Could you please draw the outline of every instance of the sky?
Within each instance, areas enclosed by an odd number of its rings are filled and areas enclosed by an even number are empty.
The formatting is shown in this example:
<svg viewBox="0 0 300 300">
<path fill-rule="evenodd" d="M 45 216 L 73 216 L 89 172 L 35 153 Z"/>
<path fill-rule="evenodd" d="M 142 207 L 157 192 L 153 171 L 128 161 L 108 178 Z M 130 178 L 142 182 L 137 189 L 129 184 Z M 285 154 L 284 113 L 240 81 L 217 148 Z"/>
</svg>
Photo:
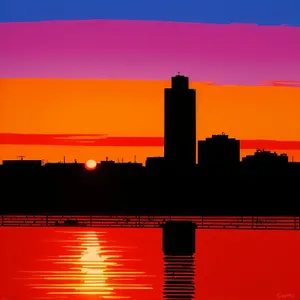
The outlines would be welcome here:
<svg viewBox="0 0 300 300">
<path fill-rule="evenodd" d="M 288 154 L 290 160 L 300 161 L 300 131 L 298 119 L 300 92 L 300 54 L 300 4 L 298 0 L 234 1 L 184 1 L 176 5 L 170 1 L 140 1 L 52 0 L 1 0 L 0 5 L 0 92 L 0 159 L 15 159 L 19 155 L 25 155 L 27 159 L 43 159 L 49 161 L 61 161 L 65 155 L 68 161 L 94 159 L 98 161 L 105 158 L 131 160 L 136 156 L 139 161 L 144 162 L 147 156 L 163 156 L 163 89 L 170 86 L 170 78 L 179 72 L 190 78 L 190 86 L 197 90 L 197 139 L 202 139 L 222 132 L 241 140 L 242 156 L 253 153 L 257 147 Z"/>
<path fill-rule="evenodd" d="M 1 273 L 0 278 L 0 299 L 12 300 L 59 299 L 96 299 L 92 292 L 96 291 L 109 299 L 147 299 L 158 300 L 162 298 L 163 276 L 162 236 L 160 229 L 88 229 L 68 228 L 64 230 L 58 230 L 54 228 L 15 228 L 1 227 L 0 232 L 0 239 L 4 246 L 0 248 Z M 300 259 L 298 254 L 300 250 L 299 231 L 264 231 L 198 230 L 197 234 L 196 253 L 195 257 L 196 273 L 195 283 L 196 287 L 195 299 L 244 300 L 258 299 L 263 300 L 285 299 L 287 300 L 298 299 L 300 291 L 298 282 Z"/>
<path fill-rule="evenodd" d="M 300 26 L 299 12 L 300 8 L 300 4 L 298 0 L 246 0 L 242 1 L 236 0 L 193 0 L 179 1 L 175 3 L 171 0 L 146 0 L 148 1 L 130 0 L 125 1 L 121 0 L 100 1 L 96 0 L 46 0 L 42 1 L 36 0 L 2 0 L 0 3 L 0 22 L 25 22 L 51 20 L 76 20 L 99 19 L 136 20 L 152 20 L 186 22 L 199 22 L 220 24 L 237 23 L 255 23 L 261 25 L 277 25 L 286 24 L 294 26 Z"/>
</svg>

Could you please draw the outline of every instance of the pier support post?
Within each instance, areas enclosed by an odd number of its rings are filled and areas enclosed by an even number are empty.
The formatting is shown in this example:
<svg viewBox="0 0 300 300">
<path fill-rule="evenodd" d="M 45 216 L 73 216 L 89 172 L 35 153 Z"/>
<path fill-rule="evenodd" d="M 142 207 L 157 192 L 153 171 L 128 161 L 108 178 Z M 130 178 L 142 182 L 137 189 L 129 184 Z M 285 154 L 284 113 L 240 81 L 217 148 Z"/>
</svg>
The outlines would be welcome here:
<svg viewBox="0 0 300 300">
<path fill-rule="evenodd" d="M 189 221 L 169 221 L 162 225 L 163 233 L 164 272 L 164 284 L 163 291 L 164 299 L 168 300 L 185 299 L 187 300 L 194 299 L 195 287 L 195 260 L 194 256 L 195 252 L 196 230 L 196 224 Z"/>
</svg>

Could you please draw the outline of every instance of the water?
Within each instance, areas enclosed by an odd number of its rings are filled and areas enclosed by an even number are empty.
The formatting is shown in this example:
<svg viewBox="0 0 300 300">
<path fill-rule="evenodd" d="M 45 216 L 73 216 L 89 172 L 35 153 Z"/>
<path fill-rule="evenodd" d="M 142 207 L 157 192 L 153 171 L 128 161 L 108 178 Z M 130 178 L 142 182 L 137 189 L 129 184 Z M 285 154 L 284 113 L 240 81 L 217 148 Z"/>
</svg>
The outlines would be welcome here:
<svg viewBox="0 0 300 300">
<path fill-rule="evenodd" d="M 130 299 L 134 300 L 189 299 L 247 300 L 260 299 L 268 300 L 275 299 L 297 299 L 300 295 L 299 279 L 300 275 L 300 233 L 296 231 L 269 231 L 201 230 L 197 231 L 196 256 L 176 257 L 164 256 L 162 252 L 162 240 L 161 229 L 132 228 L 128 229 L 44 228 L 18 228 L 0 227 L 0 252 L 0 300 L 67 299 Z"/>
</svg>

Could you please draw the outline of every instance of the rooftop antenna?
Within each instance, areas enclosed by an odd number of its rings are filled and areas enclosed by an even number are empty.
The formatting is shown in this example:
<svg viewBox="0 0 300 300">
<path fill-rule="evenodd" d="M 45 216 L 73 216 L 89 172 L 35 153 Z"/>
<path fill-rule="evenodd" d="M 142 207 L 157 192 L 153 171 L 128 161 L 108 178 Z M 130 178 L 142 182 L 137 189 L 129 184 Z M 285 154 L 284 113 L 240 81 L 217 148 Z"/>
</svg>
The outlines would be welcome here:
<svg viewBox="0 0 300 300">
<path fill-rule="evenodd" d="M 136 155 L 134 155 L 134 163 L 136 163 Z"/>
<path fill-rule="evenodd" d="M 25 156 L 18 156 L 16 157 L 20 158 L 20 159 L 22 162 Z"/>
<path fill-rule="evenodd" d="M 108 161 L 108 157 L 106 157 L 106 161 Z"/>
<path fill-rule="evenodd" d="M 178 72 L 178 76 L 180 76 L 180 72 Z"/>
<path fill-rule="evenodd" d="M 66 159 L 65 155 L 63 160 L 64 164 L 66 163 Z"/>
</svg>

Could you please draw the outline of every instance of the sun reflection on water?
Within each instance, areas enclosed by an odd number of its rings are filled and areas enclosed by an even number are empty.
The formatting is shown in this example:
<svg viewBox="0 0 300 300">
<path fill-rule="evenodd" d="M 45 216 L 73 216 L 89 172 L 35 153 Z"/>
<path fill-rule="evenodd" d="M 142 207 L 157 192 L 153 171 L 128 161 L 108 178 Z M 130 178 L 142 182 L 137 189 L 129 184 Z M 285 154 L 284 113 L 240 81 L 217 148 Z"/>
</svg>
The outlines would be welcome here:
<svg viewBox="0 0 300 300">
<path fill-rule="evenodd" d="M 107 283 L 108 278 L 105 275 L 105 270 L 107 270 L 107 265 L 110 262 L 106 262 L 106 256 L 102 255 L 101 257 L 101 249 L 99 241 L 95 233 L 89 233 L 84 237 L 85 243 L 82 243 L 82 246 L 86 245 L 86 249 L 82 253 L 82 255 L 79 260 L 82 264 L 81 271 L 84 275 L 84 282 L 82 287 L 76 288 L 78 290 L 83 290 L 93 292 L 98 295 L 110 295 L 113 290 Z"/>
<path fill-rule="evenodd" d="M 46 271 L 26 271 L 31 276 L 22 279 L 30 280 L 30 283 L 25 285 L 33 289 L 43 291 L 40 295 L 36 296 L 35 299 L 68 299 L 73 296 L 84 296 L 95 297 L 98 299 L 127 299 L 131 298 L 126 291 L 135 290 L 149 290 L 153 288 L 152 284 L 143 282 L 149 282 L 147 278 L 155 276 L 146 274 L 142 271 L 138 271 L 130 267 L 130 262 L 140 261 L 136 258 L 127 258 L 130 253 L 128 250 L 125 258 L 124 253 L 126 247 L 115 245 L 111 242 L 109 244 L 105 237 L 105 232 L 82 231 L 76 232 L 59 231 L 68 239 L 63 239 L 57 240 L 67 252 L 63 255 L 42 259 L 39 261 L 44 261 L 51 262 L 52 266 L 50 270 Z"/>
</svg>

